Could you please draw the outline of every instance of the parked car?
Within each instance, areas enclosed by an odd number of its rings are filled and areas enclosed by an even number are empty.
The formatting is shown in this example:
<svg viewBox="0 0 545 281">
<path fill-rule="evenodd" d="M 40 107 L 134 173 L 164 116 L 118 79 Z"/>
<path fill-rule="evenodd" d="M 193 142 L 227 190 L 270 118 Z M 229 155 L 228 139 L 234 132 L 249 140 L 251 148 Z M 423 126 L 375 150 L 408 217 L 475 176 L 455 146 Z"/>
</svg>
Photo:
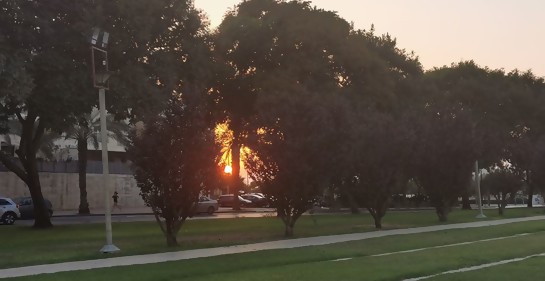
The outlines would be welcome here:
<svg viewBox="0 0 545 281">
<path fill-rule="evenodd" d="M 256 194 L 242 194 L 244 195 L 240 195 L 245 199 L 251 201 L 251 206 L 256 207 L 266 207 L 270 204 L 268 204 L 268 200 L 264 197 L 260 196 Z"/>
<path fill-rule="evenodd" d="M 15 198 L 14 201 L 18 204 L 22 219 L 33 219 L 34 217 L 34 208 L 33 201 L 31 197 L 22 197 L 18 198 Z M 49 200 L 45 199 L 44 200 L 44 201 L 50 217 L 53 215 L 53 211 L 51 202 Z"/>
<path fill-rule="evenodd" d="M 219 205 L 222 207 L 232 207 L 234 203 L 234 194 L 228 194 L 224 195 L 221 195 L 218 199 Z M 239 195 L 238 198 L 240 205 L 244 207 L 253 205 L 252 204 L 252 202 L 243 198 Z"/>
<path fill-rule="evenodd" d="M 0 221 L 4 224 L 8 225 L 12 225 L 15 221 L 16 220 L 20 218 L 21 216 L 19 209 L 17 205 L 12 199 L 4 197 L 0 197 Z"/>
<path fill-rule="evenodd" d="M 219 206 L 219 204 L 217 200 L 209 199 L 211 198 L 204 196 L 199 197 L 199 201 L 196 206 L 195 213 L 207 213 L 211 215 L 218 210 Z"/>
</svg>

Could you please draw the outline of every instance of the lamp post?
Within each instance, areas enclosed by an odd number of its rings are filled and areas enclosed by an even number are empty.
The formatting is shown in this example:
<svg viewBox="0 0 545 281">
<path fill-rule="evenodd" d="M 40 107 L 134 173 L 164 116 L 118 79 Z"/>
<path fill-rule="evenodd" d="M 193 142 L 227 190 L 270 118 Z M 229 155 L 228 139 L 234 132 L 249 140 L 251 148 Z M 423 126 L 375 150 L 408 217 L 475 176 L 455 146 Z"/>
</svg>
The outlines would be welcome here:
<svg viewBox="0 0 545 281">
<path fill-rule="evenodd" d="M 478 167 L 478 161 L 476 161 L 475 164 L 475 177 L 476 195 L 476 199 L 478 206 L 479 210 L 479 214 L 475 217 L 480 219 L 484 218 L 488 218 L 484 215 L 482 205 L 481 191 L 480 188 L 480 171 Z"/>
<path fill-rule="evenodd" d="M 105 91 L 109 87 L 107 82 L 112 73 L 108 69 L 108 61 L 106 48 L 108 43 L 109 34 L 106 32 L 102 32 L 97 28 L 95 28 L 91 40 L 92 48 L 91 46 L 92 69 L 94 87 L 99 89 L 99 94 L 100 128 L 102 152 L 102 164 L 103 172 L 102 179 L 104 191 L 105 222 L 106 232 L 106 244 L 99 250 L 103 253 L 111 253 L 121 250 L 113 244 L 110 202 L 109 174 L 108 151 L 108 140 L 106 122 Z M 97 56 L 99 62 L 98 67 L 95 61 Z"/>
</svg>

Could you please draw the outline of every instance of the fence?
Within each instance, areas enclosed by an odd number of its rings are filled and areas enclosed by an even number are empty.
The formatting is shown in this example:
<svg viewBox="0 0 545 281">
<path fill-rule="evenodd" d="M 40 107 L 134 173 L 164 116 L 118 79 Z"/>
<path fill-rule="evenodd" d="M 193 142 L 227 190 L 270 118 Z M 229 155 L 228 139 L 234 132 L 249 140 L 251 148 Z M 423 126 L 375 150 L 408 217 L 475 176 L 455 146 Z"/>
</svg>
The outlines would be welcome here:
<svg viewBox="0 0 545 281">
<path fill-rule="evenodd" d="M 37 165 L 39 172 L 48 173 L 78 173 L 78 161 L 38 161 Z M 130 162 L 109 162 L 109 174 L 128 175 L 132 175 L 133 173 L 130 167 Z M 102 161 L 88 161 L 86 174 L 102 174 Z M 4 165 L 0 164 L 0 172 L 7 172 L 9 171 Z"/>
</svg>

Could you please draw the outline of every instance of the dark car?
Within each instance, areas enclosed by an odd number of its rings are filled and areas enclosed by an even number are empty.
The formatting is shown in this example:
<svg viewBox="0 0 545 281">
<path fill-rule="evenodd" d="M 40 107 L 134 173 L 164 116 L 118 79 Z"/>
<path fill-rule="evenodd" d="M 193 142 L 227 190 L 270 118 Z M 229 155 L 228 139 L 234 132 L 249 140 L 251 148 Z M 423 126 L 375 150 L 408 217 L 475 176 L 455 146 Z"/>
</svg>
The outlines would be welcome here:
<svg viewBox="0 0 545 281">
<path fill-rule="evenodd" d="M 227 195 L 222 195 L 218 198 L 218 202 L 221 208 L 222 207 L 233 207 L 234 203 L 234 194 L 225 194 Z M 240 203 L 240 206 L 251 206 L 252 204 L 252 202 L 243 198 L 240 196 L 238 196 L 238 199 Z"/>
<path fill-rule="evenodd" d="M 268 200 L 264 197 L 254 194 L 245 194 L 241 196 L 247 200 L 251 201 L 251 206 L 256 207 L 266 207 L 270 204 L 268 204 Z"/>
<path fill-rule="evenodd" d="M 31 197 L 22 197 L 18 198 L 15 198 L 14 201 L 18 204 L 22 219 L 30 219 L 34 218 L 34 208 L 33 201 Z M 44 200 L 44 201 L 50 217 L 53 215 L 53 211 L 51 202 L 49 200 L 45 199 Z"/>
</svg>

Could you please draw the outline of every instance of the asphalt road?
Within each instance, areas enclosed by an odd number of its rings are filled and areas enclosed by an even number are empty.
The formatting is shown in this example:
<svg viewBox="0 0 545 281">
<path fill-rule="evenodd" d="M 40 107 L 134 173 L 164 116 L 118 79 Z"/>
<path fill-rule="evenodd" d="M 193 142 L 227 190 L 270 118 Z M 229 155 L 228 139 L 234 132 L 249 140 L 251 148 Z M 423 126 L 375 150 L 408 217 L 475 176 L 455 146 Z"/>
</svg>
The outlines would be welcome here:
<svg viewBox="0 0 545 281">
<path fill-rule="evenodd" d="M 262 208 L 256 209 L 246 209 L 242 212 L 234 212 L 229 209 L 231 208 L 221 208 L 220 211 L 212 215 L 204 214 L 200 214 L 188 219 L 190 220 L 205 219 L 223 219 L 249 217 L 257 217 L 274 216 L 277 214 L 271 209 L 266 209 Z M 72 215 L 70 216 L 53 216 L 51 219 L 53 225 L 87 224 L 98 223 L 104 223 L 105 218 L 104 215 L 92 215 L 84 216 Z M 152 214 L 117 214 L 112 216 L 112 223 L 123 222 L 129 222 L 152 221 L 156 220 Z M 32 219 L 28 219 L 24 220 L 18 220 L 14 223 L 17 225 L 26 225 L 31 226 L 35 220 Z"/>
</svg>

